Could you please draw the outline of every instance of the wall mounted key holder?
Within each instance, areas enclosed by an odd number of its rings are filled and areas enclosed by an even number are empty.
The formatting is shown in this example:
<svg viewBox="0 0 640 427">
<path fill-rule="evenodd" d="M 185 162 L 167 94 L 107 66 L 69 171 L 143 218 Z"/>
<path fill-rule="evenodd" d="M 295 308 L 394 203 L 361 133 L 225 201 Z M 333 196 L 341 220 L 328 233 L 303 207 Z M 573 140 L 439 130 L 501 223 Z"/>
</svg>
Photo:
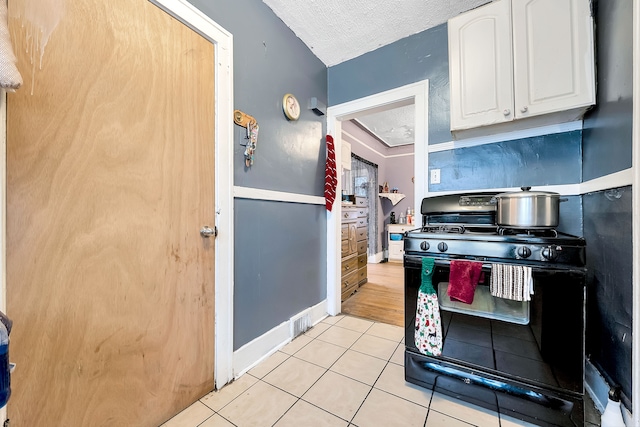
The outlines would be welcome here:
<svg viewBox="0 0 640 427">
<path fill-rule="evenodd" d="M 248 142 L 245 146 L 245 163 L 246 167 L 252 166 L 254 161 L 254 154 L 257 146 L 257 142 L 259 127 L 256 119 L 253 117 L 239 110 L 234 110 L 234 123 L 247 129 L 247 136 Z"/>
</svg>

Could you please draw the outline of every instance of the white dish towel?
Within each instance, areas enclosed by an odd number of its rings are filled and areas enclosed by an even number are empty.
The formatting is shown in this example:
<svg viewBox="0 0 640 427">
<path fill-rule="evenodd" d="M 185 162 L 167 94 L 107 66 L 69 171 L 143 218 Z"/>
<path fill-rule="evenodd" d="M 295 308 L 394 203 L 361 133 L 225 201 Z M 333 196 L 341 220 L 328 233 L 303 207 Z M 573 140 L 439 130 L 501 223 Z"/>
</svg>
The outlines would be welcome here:
<svg viewBox="0 0 640 427">
<path fill-rule="evenodd" d="M 530 301 L 534 291 L 532 273 L 531 267 L 525 266 L 506 264 L 499 264 L 495 263 L 491 265 L 492 269 L 491 275 L 490 286 L 491 296 L 519 301 Z"/>
</svg>

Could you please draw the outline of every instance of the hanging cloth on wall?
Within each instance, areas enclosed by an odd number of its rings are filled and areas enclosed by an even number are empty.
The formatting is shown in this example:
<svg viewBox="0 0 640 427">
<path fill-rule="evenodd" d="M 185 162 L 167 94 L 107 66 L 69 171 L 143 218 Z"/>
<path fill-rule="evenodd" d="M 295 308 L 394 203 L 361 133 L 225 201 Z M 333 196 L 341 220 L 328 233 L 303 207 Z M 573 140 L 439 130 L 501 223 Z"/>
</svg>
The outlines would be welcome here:
<svg viewBox="0 0 640 427">
<path fill-rule="evenodd" d="M 325 186 L 324 190 L 326 207 L 327 211 L 331 211 L 336 196 L 337 182 L 337 176 L 334 141 L 332 135 L 326 135 L 327 154 L 325 172 Z"/>
<path fill-rule="evenodd" d="M 5 1 L 0 1 L 0 88 L 10 91 L 17 89 L 22 85 L 22 77 L 16 66 L 16 58 L 11 44 L 7 21 L 7 5 Z"/>
<path fill-rule="evenodd" d="M 441 355 L 443 343 L 441 321 L 437 294 L 432 284 L 432 278 L 434 271 L 435 260 L 425 256 L 422 260 L 421 284 L 418 294 L 417 307 L 415 321 L 415 331 L 414 338 L 416 347 L 422 354 L 436 356 Z"/>
</svg>

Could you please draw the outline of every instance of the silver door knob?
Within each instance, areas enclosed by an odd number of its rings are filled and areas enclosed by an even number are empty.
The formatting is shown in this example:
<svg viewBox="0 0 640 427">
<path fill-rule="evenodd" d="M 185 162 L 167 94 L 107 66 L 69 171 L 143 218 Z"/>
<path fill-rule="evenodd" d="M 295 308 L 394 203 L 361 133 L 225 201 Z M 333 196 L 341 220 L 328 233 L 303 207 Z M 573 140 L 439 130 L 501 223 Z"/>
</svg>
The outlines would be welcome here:
<svg viewBox="0 0 640 427">
<path fill-rule="evenodd" d="M 528 111 L 528 107 L 527 106 L 523 106 L 521 109 L 522 114 L 523 113 L 526 113 Z"/>
<path fill-rule="evenodd" d="M 506 109 L 504 110 L 503 111 L 503 115 L 506 116 L 510 115 L 511 112 L 510 109 Z"/>
<path fill-rule="evenodd" d="M 217 227 L 211 228 L 208 226 L 203 226 L 200 231 L 201 236 L 205 238 L 214 237 L 218 236 L 217 235 Z"/>
</svg>

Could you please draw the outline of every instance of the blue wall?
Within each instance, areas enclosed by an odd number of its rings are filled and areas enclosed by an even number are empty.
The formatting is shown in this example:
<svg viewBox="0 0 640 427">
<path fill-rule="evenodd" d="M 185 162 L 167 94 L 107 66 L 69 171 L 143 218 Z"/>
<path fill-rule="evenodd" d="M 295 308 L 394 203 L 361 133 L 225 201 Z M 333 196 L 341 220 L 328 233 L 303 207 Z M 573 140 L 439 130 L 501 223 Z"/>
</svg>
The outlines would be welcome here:
<svg viewBox="0 0 640 427">
<path fill-rule="evenodd" d="M 596 367 L 603 373 L 609 382 L 620 384 L 626 397 L 631 398 L 632 324 L 633 297 L 632 280 L 632 237 L 631 228 L 632 206 L 632 195 L 631 187 L 584 195 L 585 229 L 585 238 L 587 243 L 588 280 L 587 355 Z"/>
<path fill-rule="evenodd" d="M 316 97 L 322 104 L 327 102 L 327 68 L 263 2 L 247 0 L 226 1 L 216 0 L 189 0 L 194 5 L 233 35 L 234 87 L 234 108 L 256 117 L 260 128 L 254 165 L 249 169 L 244 166 L 244 149 L 246 130 L 236 125 L 234 139 L 234 184 L 238 186 L 323 197 L 326 121 L 306 108 L 309 98 Z M 234 345 L 235 350 L 290 318 L 295 314 L 326 299 L 326 215 L 324 205 L 310 205 L 242 199 L 235 199 L 235 232 Z M 282 113 L 282 98 L 287 93 L 295 94 L 302 107 L 301 118 L 295 122 L 288 121 Z"/>
<path fill-rule="evenodd" d="M 429 144 L 451 141 L 449 117 L 448 37 L 446 23 L 436 27 L 408 37 L 353 59 L 331 67 L 328 71 L 328 93 L 329 105 L 335 105 L 420 81 L 429 79 Z"/>
<path fill-rule="evenodd" d="M 430 153 L 430 164 L 441 168 L 441 184 L 430 185 L 430 191 L 438 191 L 464 189 L 476 189 L 567 184 L 580 182 L 581 174 L 580 158 L 581 154 L 581 130 L 563 133 L 489 144 L 466 148 Z"/>
<path fill-rule="evenodd" d="M 622 385 L 623 400 L 629 408 L 631 396 L 632 340 L 632 265 L 632 189 L 626 186 L 620 193 L 609 191 L 584 195 L 584 227 L 587 244 L 588 282 L 588 313 L 587 352 L 592 362 L 604 375 L 607 380 Z M 632 2 L 625 0 L 600 0 L 595 2 L 598 78 L 597 106 L 585 119 L 583 141 L 583 174 L 585 181 L 632 167 Z"/>
<path fill-rule="evenodd" d="M 632 63 L 633 56 L 632 47 L 632 2 L 625 0 L 600 0 L 593 2 L 596 14 L 597 92 L 597 105 L 587 116 L 584 122 L 583 161 L 583 176 L 585 181 L 632 167 Z"/>
</svg>

